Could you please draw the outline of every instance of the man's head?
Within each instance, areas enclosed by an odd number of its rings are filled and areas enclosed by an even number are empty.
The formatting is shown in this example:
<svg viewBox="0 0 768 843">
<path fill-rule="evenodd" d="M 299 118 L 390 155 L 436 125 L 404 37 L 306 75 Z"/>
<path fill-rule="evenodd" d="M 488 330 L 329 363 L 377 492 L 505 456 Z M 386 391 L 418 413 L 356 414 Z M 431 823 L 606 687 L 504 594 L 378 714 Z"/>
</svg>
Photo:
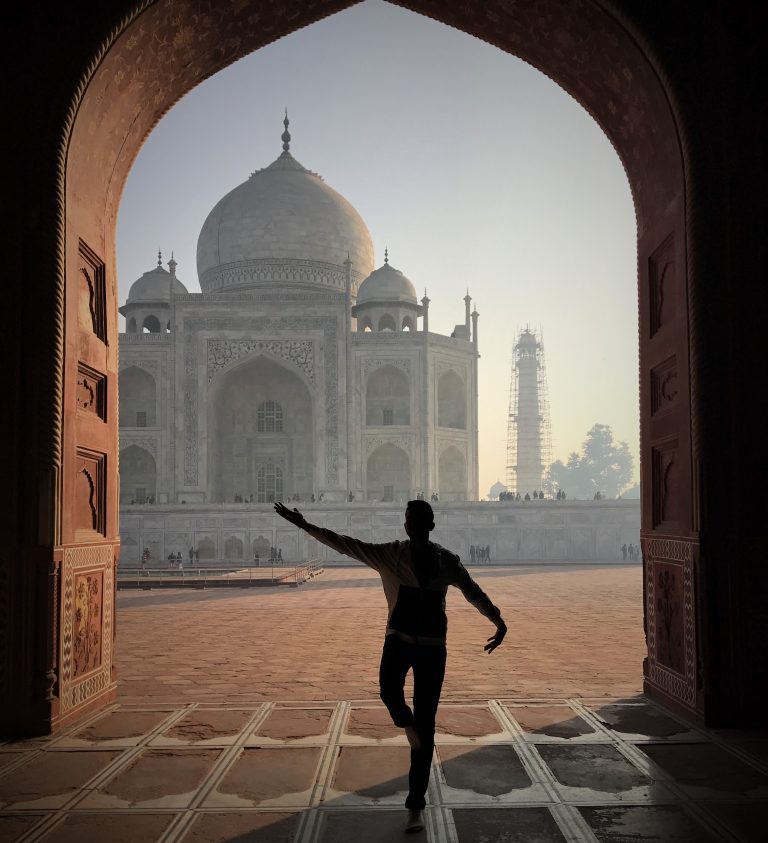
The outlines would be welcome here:
<svg viewBox="0 0 768 843">
<path fill-rule="evenodd" d="M 408 502 L 405 513 L 405 522 L 404 526 L 406 534 L 413 540 L 420 541 L 426 541 L 430 532 L 434 529 L 434 517 L 432 508 L 429 502 L 422 500 L 412 500 Z"/>
</svg>

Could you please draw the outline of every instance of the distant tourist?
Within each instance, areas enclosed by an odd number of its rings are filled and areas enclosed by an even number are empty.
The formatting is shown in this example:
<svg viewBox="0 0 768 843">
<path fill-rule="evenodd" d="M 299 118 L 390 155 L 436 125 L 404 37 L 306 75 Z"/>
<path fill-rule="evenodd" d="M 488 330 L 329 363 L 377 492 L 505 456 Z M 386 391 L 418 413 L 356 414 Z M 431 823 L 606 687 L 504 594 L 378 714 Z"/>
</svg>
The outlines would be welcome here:
<svg viewBox="0 0 768 843">
<path fill-rule="evenodd" d="M 531 499 L 530 494 L 526 492 L 524 499 L 526 501 L 530 501 Z"/>
<path fill-rule="evenodd" d="M 473 564 L 476 560 L 475 546 L 471 544 L 470 549 L 470 560 Z"/>
<path fill-rule="evenodd" d="M 538 499 L 538 492 L 534 490 L 533 494 L 533 498 L 534 500 Z"/>
<path fill-rule="evenodd" d="M 189 561 L 190 565 L 192 564 L 194 556 L 194 551 L 193 547 L 190 546 L 188 553 L 189 557 Z"/>
<path fill-rule="evenodd" d="M 182 554 L 179 550 L 176 555 L 177 564 L 180 568 L 182 564 Z"/>
<path fill-rule="evenodd" d="M 379 573 L 388 603 L 388 619 L 379 673 L 380 695 L 395 725 L 404 730 L 411 748 L 408 795 L 405 804 L 408 814 L 405 831 L 412 834 L 424 830 L 423 812 L 434 748 L 435 719 L 445 672 L 447 618 L 445 612 L 445 599 L 448 586 L 458 587 L 468 601 L 496 626 L 496 630 L 483 647 L 489 654 L 503 642 L 507 629 L 499 610 L 471 577 L 457 555 L 428 540 L 435 525 L 432 507 L 425 501 L 408 501 L 405 513 L 406 541 L 371 544 L 309 524 L 297 509 L 290 510 L 281 503 L 274 504 L 277 514 L 308 533 L 313 538 L 338 552 L 364 563 Z M 412 707 L 405 702 L 404 685 L 408 670 L 413 670 L 414 684 L 417 690 Z"/>
<path fill-rule="evenodd" d="M 627 560 L 628 549 L 626 543 L 624 543 L 621 548 L 621 551 L 624 562 L 625 561 Z M 631 551 L 631 547 L 630 545 L 630 549 Z"/>
<path fill-rule="evenodd" d="M 319 495 L 318 501 L 321 503 L 324 502 L 324 494 L 322 491 Z"/>
</svg>

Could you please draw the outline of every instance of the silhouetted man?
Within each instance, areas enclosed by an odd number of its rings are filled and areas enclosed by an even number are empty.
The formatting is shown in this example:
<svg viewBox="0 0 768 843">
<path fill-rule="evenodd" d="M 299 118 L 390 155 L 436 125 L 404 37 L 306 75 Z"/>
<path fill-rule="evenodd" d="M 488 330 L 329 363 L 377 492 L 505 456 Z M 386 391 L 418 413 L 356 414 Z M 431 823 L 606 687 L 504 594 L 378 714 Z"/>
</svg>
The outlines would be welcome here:
<svg viewBox="0 0 768 843">
<path fill-rule="evenodd" d="M 290 510 L 281 503 L 274 504 L 276 512 L 320 542 L 371 567 L 380 574 L 388 606 L 388 617 L 379 675 L 380 695 L 396 726 L 403 728 L 411 748 L 408 796 L 405 803 L 409 813 L 405 831 L 411 833 L 424 830 L 423 813 L 434 745 L 435 719 L 445 671 L 447 619 L 445 611 L 446 592 L 449 585 L 458 587 L 470 603 L 497 626 L 497 632 L 487 640 L 483 650 L 490 653 L 503 642 L 507 629 L 499 610 L 470 576 L 457 555 L 428 539 L 434 527 L 433 509 L 427 501 L 412 500 L 407 503 L 404 527 L 409 540 L 376 544 L 364 542 L 310 524 L 297 509 Z M 412 708 L 405 702 L 404 685 L 409 668 L 413 670 L 414 691 Z"/>
</svg>

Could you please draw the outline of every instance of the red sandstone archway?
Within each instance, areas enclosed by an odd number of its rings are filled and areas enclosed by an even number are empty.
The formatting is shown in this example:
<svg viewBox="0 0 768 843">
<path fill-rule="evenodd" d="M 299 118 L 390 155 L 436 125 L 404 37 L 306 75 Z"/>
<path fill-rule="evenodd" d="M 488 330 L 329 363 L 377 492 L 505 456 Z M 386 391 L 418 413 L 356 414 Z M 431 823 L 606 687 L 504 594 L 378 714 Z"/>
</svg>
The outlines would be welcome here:
<svg viewBox="0 0 768 843">
<path fill-rule="evenodd" d="M 59 164 L 59 258 L 53 323 L 55 335 L 51 393 L 56 397 L 41 423 L 52 439 L 41 472 L 41 502 L 47 494 L 51 513 L 41 543 L 50 553 L 51 572 L 45 581 L 52 613 L 37 657 L 24 663 L 29 681 L 16 684 L 34 689 L 13 700 L 18 728 L 55 729 L 115 696 L 115 678 L 110 659 L 102 656 L 99 671 L 73 681 L 67 640 L 72 595 L 79 577 L 103 574 L 104 588 L 113 588 L 111 575 L 119 549 L 116 455 L 117 316 L 114 233 L 121 191 L 138 150 L 155 123 L 186 91 L 233 61 L 279 37 L 352 4 L 343 0 L 273 4 L 260 0 L 210 4 L 197 0 L 160 0 L 154 3 L 114 3 L 127 14 L 103 43 L 94 47 L 94 59 L 76 87 L 62 135 Z M 698 560 L 698 515 L 690 405 L 698 393 L 689 376 L 689 300 L 695 283 L 687 267 L 685 164 L 680 127 L 652 57 L 607 5 L 597 0 L 519 0 L 515 3 L 439 3 L 435 0 L 416 0 L 399 4 L 459 28 L 533 64 L 569 92 L 594 116 L 614 145 L 627 171 L 637 214 L 640 318 L 641 474 L 643 481 L 643 545 L 646 562 L 647 690 L 692 714 L 704 715 L 699 667 L 707 668 L 697 637 L 699 597 L 694 591 Z M 676 602 L 680 622 L 672 631 L 656 623 L 656 584 L 662 576 L 667 585 L 663 599 Z M 83 472 L 93 479 L 88 504 L 96 509 L 88 526 L 76 522 Z M 105 611 L 102 655 L 111 653 L 112 618 Z M 665 664 L 661 654 L 674 650 L 684 654 L 681 663 Z M 12 634 L 32 634 L 34 618 Z M 674 472 L 677 484 L 663 483 Z M 675 637 L 673 647 L 659 635 Z"/>
</svg>

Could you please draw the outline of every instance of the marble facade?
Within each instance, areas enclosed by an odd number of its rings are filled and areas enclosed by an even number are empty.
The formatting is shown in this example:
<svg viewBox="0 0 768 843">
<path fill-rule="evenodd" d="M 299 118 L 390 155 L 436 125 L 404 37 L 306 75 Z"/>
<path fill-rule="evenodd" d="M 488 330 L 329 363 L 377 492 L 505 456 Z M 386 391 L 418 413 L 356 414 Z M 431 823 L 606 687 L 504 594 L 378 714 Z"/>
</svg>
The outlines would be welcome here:
<svg viewBox="0 0 768 843">
<path fill-rule="evenodd" d="M 487 502 L 436 504 L 434 540 L 459 553 L 467 563 L 470 545 L 490 546 L 491 561 L 610 562 L 622 560 L 621 545 L 639 544 L 640 508 L 638 500 L 576 501 L 510 504 Z M 138 566 L 143 548 L 149 547 L 152 560 L 162 563 L 169 553 L 181 552 L 186 562 L 190 546 L 200 549 L 199 563 L 252 564 L 255 551 L 264 562 L 271 547 L 280 547 L 286 563 L 316 558 L 326 564 L 351 562 L 280 519 L 268 506 L 242 505 L 167 506 L 127 506 L 121 510 L 122 569 Z M 367 541 L 380 542 L 404 539 L 402 506 L 355 504 L 299 505 L 306 518 L 313 523 Z"/>
</svg>

